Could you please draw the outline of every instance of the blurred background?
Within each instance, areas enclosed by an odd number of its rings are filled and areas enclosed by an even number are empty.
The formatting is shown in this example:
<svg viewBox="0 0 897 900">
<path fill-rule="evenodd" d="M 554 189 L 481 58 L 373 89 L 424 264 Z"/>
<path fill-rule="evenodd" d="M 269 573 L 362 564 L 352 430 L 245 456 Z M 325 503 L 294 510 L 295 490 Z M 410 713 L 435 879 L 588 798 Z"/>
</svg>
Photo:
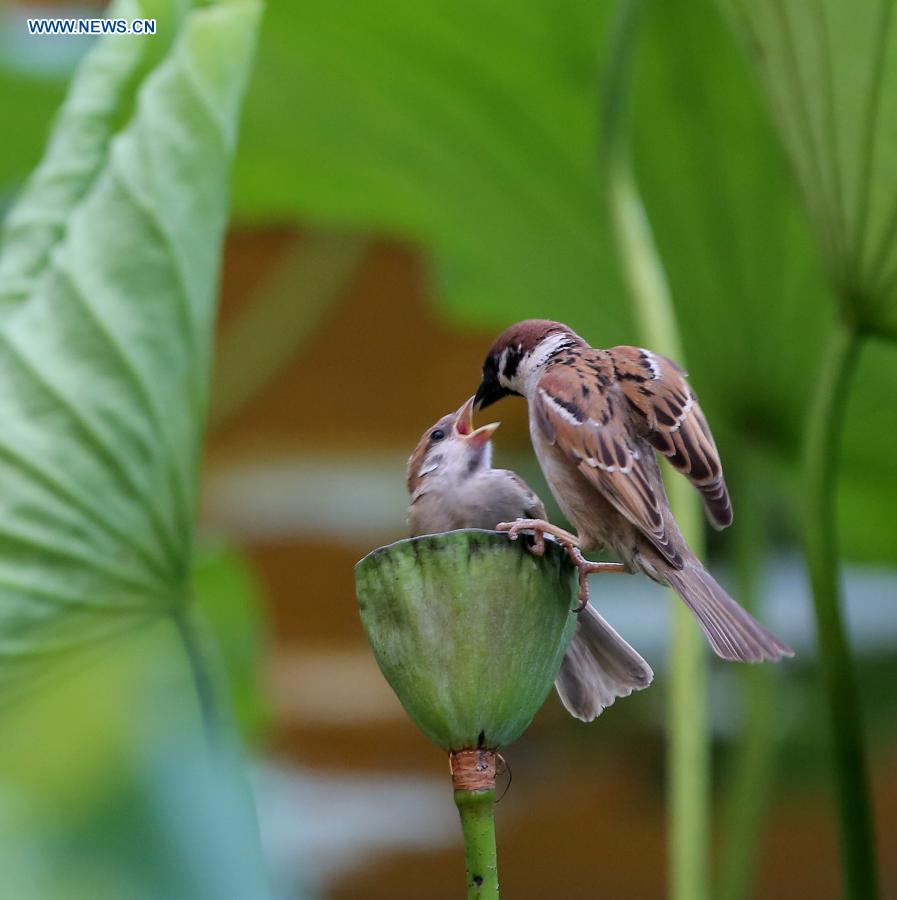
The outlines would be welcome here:
<svg viewBox="0 0 897 900">
<path fill-rule="evenodd" d="M 215 369 L 203 471 L 194 590 L 241 740 L 221 772 L 207 765 L 192 686 L 174 628 L 162 621 L 50 680 L 9 714 L 0 748 L 0 849 L 9 897 L 251 897 L 261 888 L 240 859 L 254 846 L 276 898 L 457 897 L 462 886 L 462 849 L 444 756 L 416 732 L 376 668 L 356 613 L 352 566 L 366 551 L 405 535 L 404 462 L 424 428 L 472 394 L 487 346 L 504 326 L 528 316 L 562 319 L 598 347 L 639 341 L 606 207 L 600 111 L 612 11 L 610 4 L 544 3 L 270 0 L 243 115 L 222 273 Z M 811 600 L 797 536 L 798 460 L 806 407 L 837 306 L 784 150 L 726 9 L 707 0 L 645 3 L 630 87 L 629 129 L 635 172 L 671 288 L 691 378 L 717 436 L 733 496 L 736 524 L 707 545 L 711 569 L 798 653 L 773 671 L 712 662 L 709 707 L 713 754 L 712 897 L 839 897 L 837 826 Z M 588 727 L 569 718 L 552 695 L 526 735 L 505 753 L 514 778 L 496 811 L 502 885 L 509 897 L 658 898 L 666 895 L 665 732 L 670 600 L 646 578 L 592 586 L 601 611 L 655 667 L 654 686 L 617 704 Z M 897 789 L 894 690 L 897 677 L 897 465 L 897 351 L 875 339 L 864 348 L 845 422 L 838 497 L 849 632 L 859 668 L 883 896 L 897 896 Z M 0 208 L 6 209 L 38 160 L 69 79 L 89 40 L 26 37 L 24 16 L 101 14 L 103 3 L 7 4 L 0 20 Z M 497 406 L 496 462 L 519 472 L 548 499 L 527 440 L 524 403 L 510 399 Z M 230 776 L 248 758 L 252 794 Z"/>
</svg>

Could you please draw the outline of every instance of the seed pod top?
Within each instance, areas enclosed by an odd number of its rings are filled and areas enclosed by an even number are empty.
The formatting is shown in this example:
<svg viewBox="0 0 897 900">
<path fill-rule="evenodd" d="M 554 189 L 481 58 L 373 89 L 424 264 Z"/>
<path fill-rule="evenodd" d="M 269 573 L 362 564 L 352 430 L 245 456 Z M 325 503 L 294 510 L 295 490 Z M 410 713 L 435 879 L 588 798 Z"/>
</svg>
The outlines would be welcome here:
<svg viewBox="0 0 897 900">
<path fill-rule="evenodd" d="M 355 574 L 360 616 L 381 670 L 414 722 L 431 741 L 446 750 L 506 746 L 522 734 L 551 689 L 576 624 L 577 587 L 575 570 L 560 547 L 548 541 L 544 557 L 534 557 L 521 541 L 513 542 L 497 532 L 469 529 L 399 541 L 371 552 L 356 565 Z"/>
</svg>

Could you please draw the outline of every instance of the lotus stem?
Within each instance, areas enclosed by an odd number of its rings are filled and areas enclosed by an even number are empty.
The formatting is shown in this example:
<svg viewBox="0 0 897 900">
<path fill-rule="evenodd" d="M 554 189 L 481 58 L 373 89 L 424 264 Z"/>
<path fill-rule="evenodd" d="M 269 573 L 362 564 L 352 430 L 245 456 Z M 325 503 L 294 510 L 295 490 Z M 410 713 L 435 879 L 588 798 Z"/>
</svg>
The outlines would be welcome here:
<svg viewBox="0 0 897 900">
<path fill-rule="evenodd" d="M 457 750 L 450 755 L 455 803 L 459 811 L 464 841 L 468 900 L 497 900 L 499 893 L 497 866 L 497 853 L 494 820 L 496 751 L 484 750 Z"/>
<path fill-rule="evenodd" d="M 615 238 L 641 343 L 686 365 L 671 293 L 632 169 L 626 120 L 628 88 L 638 31 L 640 0 L 619 0 L 612 34 L 603 103 L 603 121 L 610 211 Z M 668 727 L 667 767 L 669 774 L 668 814 L 670 823 L 669 875 L 672 900 L 703 900 L 708 896 L 707 855 L 709 835 L 709 743 L 706 706 L 707 660 L 704 640 L 683 603 L 674 600 Z M 687 541 L 696 553 L 702 553 L 703 527 L 697 497 L 683 478 L 672 478 L 667 486 L 672 511 Z"/>
<path fill-rule="evenodd" d="M 779 674 L 774 665 L 744 666 L 739 678 L 744 712 L 739 738 L 727 776 L 725 832 L 719 881 L 715 895 L 722 900 L 745 900 L 754 895 L 758 850 L 774 777 L 777 749 L 775 735 L 776 717 L 775 706 L 769 702 Z M 758 613 L 769 542 L 763 519 L 762 501 L 753 486 L 763 482 L 764 474 L 755 461 L 757 448 L 748 448 L 748 453 L 735 472 L 739 498 L 737 524 L 733 532 L 736 575 L 737 598 L 750 612 Z"/>
<path fill-rule="evenodd" d="M 815 387 L 807 427 L 803 465 L 804 487 L 803 545 L 812 588 L 821 661 L 831 731 L 842 846 L 845 896 L 855 900 L 877 897 L 874 830 L 869 802 L 868 781 L 863 742 L 860 699 L 855 668 L 845 631 L 841 608 L 840 576 L 835 515 L 838 460 L 846 404 L 861 345 L 861 337 L 853 327 L 839 321 L 832 334 Z"/>
<path fill-rule="evenodd" d="M 217 746 L 221 738 L 221 730 L 214 686 L 209 664 L 203 647 L 198 625 L 192 610 L 181 608 L 172 613 L 186 655 L 195 690 L 206 739 L 210 747 Z"/>
</svg>

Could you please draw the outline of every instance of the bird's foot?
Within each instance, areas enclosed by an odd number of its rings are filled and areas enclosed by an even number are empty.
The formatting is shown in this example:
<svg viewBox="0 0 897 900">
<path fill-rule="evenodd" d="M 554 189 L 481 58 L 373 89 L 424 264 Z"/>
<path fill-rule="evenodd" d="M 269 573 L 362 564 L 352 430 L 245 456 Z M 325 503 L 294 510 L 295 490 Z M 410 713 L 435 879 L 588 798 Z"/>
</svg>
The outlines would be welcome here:
<svg viewBox="0 0 897 900">
<path fill-rule="evenodd" d="M 588 575 L 592 573 L 630 573 L 628 567 L 622 563 L 606 562 L 595 562 L 585 559 L 578 546 L 565 546 L 573 564 L 577 567 L 579 576 L 579 596 L 580 604 L 575 612 L 581 612 L 589 603 Z"/>
<path fill-rule="evenodd" d="M 499 523 L 495 530 L 507 532 L 510 540 L 516 540 L 521 532 L 533 531 L 534 539 L 533 544 L 529 549 L 535 556 L 543 556 L 545 547 L 544 534 L 552 534 L 564 548 L 578 571 L 579 579 L 579 595 L 580 605 L 575 612 L 581 612 L 589 602 L 588 575 L 594 573 L 626 573 L 630 571 L 625 564 L 610 562 L 595 562 L 585 559 L 579 545 L 579 539 L 569 532 L 544 520 L 520 518 L 514 521 Z"/>
<path fill-rule="evenodd" d="M 576 536 L 544 520 L 519 518 L 512 522 L 503 522 L 496 525 L 496 530 L 507 532 L 510 540 L 516 540 L 522 531 L 533 531 L 533 543 L 529 548 L 532 555 L 543 556 L 545 551 L 544 534 L 552 534 L 570 553 L 570 548 L 578 548 L 579 541 Z"/>
</svg>

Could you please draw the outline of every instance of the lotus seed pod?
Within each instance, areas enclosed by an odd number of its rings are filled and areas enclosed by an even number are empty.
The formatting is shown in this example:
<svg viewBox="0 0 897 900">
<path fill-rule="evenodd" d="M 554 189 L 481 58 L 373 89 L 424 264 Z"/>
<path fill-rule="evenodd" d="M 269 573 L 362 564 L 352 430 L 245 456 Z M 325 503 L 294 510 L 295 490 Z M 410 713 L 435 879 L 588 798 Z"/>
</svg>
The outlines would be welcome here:
<svg viewBox="0 0 897 900">
<path fill-rule="evenodd" d="M 548 695 L 576 626 L 577 576 L 563 549 L 549 540 L 543 557 L 534 556 L 521 540 L 514 542 L 498 532 L 467 529 L 405 540 L 374 550 L 355 566 L 356 587 L 361 619 L 382 672 L 418 728 L 433 742 L 447 751 L 478 747 L 501 748 L 521 736 Z"/>
</svg>

